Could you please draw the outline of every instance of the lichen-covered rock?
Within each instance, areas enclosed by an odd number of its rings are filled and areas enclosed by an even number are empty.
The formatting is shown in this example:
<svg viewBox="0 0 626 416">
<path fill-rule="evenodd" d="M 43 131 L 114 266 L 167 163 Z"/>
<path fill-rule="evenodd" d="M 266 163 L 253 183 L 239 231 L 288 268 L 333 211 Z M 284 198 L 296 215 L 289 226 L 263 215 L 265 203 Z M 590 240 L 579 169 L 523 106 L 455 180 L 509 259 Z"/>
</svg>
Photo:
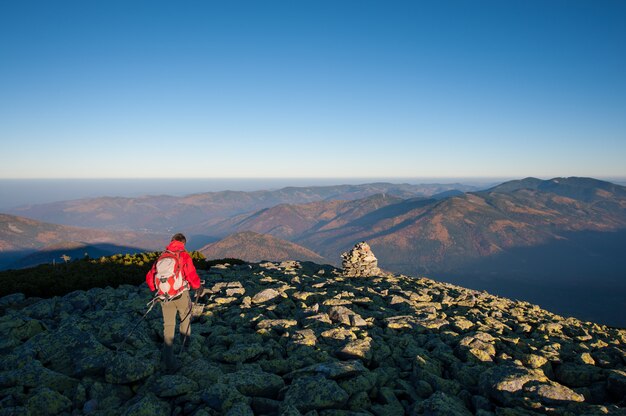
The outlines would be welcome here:
<svg viewBox="0 0 626 416">
<path fill-rule="evenodd" d="M 584 401 L 584 396 L 564 386 L 554 382 L 546 383 L 540 383 L 532 382 L 526 384 L 524 387 L 525 396 L 538 399 L 542 403 L 549 405 L 565 404 L 571 402 L 580 402 Z"/>
<path fill-rule="evenodd" d="M 235 386 L 222 383 L 217 383 L 204 390 L 201 394 L 202 401 L 215 410 L 221 412 L 226 412 L 238 403 L 249 403 L 250 399 L 247 398 L 238 391 Z"/>
<path fill-rule="evenodd" d="M 117 384 L 125 384 L 139 381 L 153 374 L 155 370 L 155 366 L 150 362 L 143 359 L 136 358 L 122 352 L 120 352 L 114 356 L 107 366 L 105 372 L 105 379 L 108 383 Z"/>
<path fill-rule="evenodd" d="M 291 337 L 291 341 L 294 345 L 299 346 L 314 346 L 317 342 L 317 338 L 314 331 L 311 329 L 304 329 L 302 330 L 295 331 Z"/>
<path fill-rule="evenodd" d="M 491 398 L 504 405 L 514 403 L 519 393 L 523 391 L 524 385 L 529 382 L 533 381 L 544 383 L 548 381 L 547 377 L 539 370 L 528 369 L 520 366 L 507 365 L 491 367 L 480 376 L 479 387 L 482 393 L 486 396 Z"/>
<path fill-rule="evenodd" d="M 348 400 L 349 396 L 344 390 L 340 388 L 336 381 L 327 379 L 319 374 L 314 376 L 305 376 L 297 379 L 289 386 L 285 396 L 284 403 L 285 406 L 293 406 L 301 412 L 306 412 L 314 410 L 320 410 L 332 408 L 340 408 L 344 406 Z"/>
<path fill-rule="evenodd" d="M 369 362 L 372 358 L 372 339 L 368 337 L 364 339 L 359 339 L 354 341 L 350 341 L 339 350 L 338 350 L 336 354 L 339 358 L 348 360 L 353 359 L 360 359 L 365 362 Z"/>
<path fill-rule="evenodd" d="M 41 334 L 31 343 L 36 345 L 39 360 L 53 370 L 75 377 L 81 377 L 103 372 L 108 363 L 113 357 L 112 351 L 103 345 L 90 333 L 86 333 L 74 325 L 64 325 L 53 331 L 48 331 Z"/>
<path fill-rule="evenodd" d="M 123 416 L 169 416 L 171 413 L 171 407 L 167 402 L 159 399 L 152 393 L 147 393 L 145 396 L 135 403 L 130 406 L 124 411 Z"/>
<path fill-rule="evenodd" d="M 164 375 L 155 380 L 151 390 L 160 398 L 170 398 L 190 393 L 198 390 L 198 384 L 194 381 L 182 375 Z"/>
<path fill-rule="evenodd" d="M 22 302 L 25 300 L 25 295 L 22 293 L 15 293 L 7 295 L 0 297 L 0 307 L 4 308 L 6 307 L 13 306 Z"/>
<path fill-rule="evenodd" d="M 622 370 L 612 369 L 609 373 L 607 380 L 607 389 L 616 399 L 624 401 L 626 400 L 626 370 Z"/>
<path fill-rule="evenodd" d="M 242 363 L 250 360 L 257 357 L 263 353 L 265 349 L 262 345 L 255 343 L 251 344 L 241 344 L 233 345 L 228 351 L 223 354 L 222 358 L 224 362 L 231 363 Z"/>
<path fill-rule="evenodd" d="M 36 388 L 27 401 L 27 408 L 30 413 L 34 415 L 57 415 L 69 411 L 72 406 L 72 401 L 68 398 L 58 392 L 46 387 Z"/>
<path fill-rule="evenodd" d="M 246 396 L 253 397 L 257 397 L 276 398 L 279 392 L 285 385 L 283 378 L 276 375 L 259 370 L 249 368 L 225 375 L 221 380 L 225 383 L 234 386 L 239 392 Z"/>
<path fill-rule="evenodd" d="M 280 296 L 280 292 L 274 289 L 270 288 L 261 291 L 254 295 L 251 300 L 255 304 L 260 304 L 271 301 L 272 300 Z"/>
<path fill-rule="evenodd" d="M 338 379 L 350 377 L 362 374 L 368 371 L 366 367 L 361 362 L 356 360 L 350 361 L 330 361 L 309 366 L 298 370 L 288 375 L 291 378 L 303 375 L 322 375 L 330 379 Z"/>
<path fill-rule="evenodd" d="M 440 392 L 435 392 L 430 398 L 419 404 L 416 410 L 413 414 L 433 415 L 442 416 L 471 416 L 472 412 L 465 406 L 462 400 L 457 397 Z"/>
<path fill-rule="evenodd" d="M 570 387 L 584 387 L 589 386 L 595 382 L 602 380 L 606 377 L 602 374 L 602 370 L 594 366 L 576 364 L 569 361 L 558 366 L 555 371 L 555 375 L 558 382 Z"/>
<path fill-rule="evenodd" d="M 38 360 L 28 360 L 22 367 L 12 370 L 0 372 L 0 388 L 4 388 L 14 386 L 20 386 L 31 389 L 39 387 L 49 388 L 65 395 L 70 395 L 78 384 L 78 380 L 69 377 L 65 375 L 46 368 Z"/>
<path fill-rule="evenodd" d="M 201 388 L 205 388 L 215 383 L 223 376 L 223 372 L 218 364 L 212 363 L 202 358 L 199 358 L 185 365 L 178 373 L 193 381 Z"/>
<path fill-rule="evenodd" d="M 514 301 L 424 278 L 392 275 L 351 278 L 330 266 L 269 262 L 262 265 L 224 266 L 201 273 L 213 296 L 193 322 L 184 353 L 177 356 L 181 366 L 175 374 L 167 374 L 160 366 L 163 326 L 161 313 L 150 313 L 124 343 L 120 342 L 144 311 L 150 295 L 146 288 L 129 286 L 74 292 L 65 296 L 45 300 L 17 297 L 1 307 L 0 414 L 32 414 L 42 397 L 53 396 L 61 401 L 60 414 L 116 415 L 121 414 L 215 415 L 285 414 L 321 416 L 429 414 L 524 415 L 569 415 L 623 414 L 625 405 L 626 331 L 555 315 L 527 302 Z M 181 347 L 177 337 L 175 352 Z"/>
</svg>

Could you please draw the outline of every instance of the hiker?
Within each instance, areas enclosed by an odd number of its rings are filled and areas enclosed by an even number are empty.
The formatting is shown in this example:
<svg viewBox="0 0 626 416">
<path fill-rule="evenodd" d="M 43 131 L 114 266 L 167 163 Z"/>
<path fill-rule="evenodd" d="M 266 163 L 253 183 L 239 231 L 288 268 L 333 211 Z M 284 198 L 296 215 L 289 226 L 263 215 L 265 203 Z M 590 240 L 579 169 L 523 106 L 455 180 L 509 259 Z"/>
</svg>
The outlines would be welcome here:
<svg viewBox="0 0 626 416">
<path fill-rule="evenodd" d="M 184 339 L 189 337 L 191 331 L 190 327 L 192 304 L 189 289 L 199 290 L 201 285 L 200 280 L 190 255 L 185 250 L 186 237 L 182 234 L 177 232 L 171 239 L 170 243 L 153 266 L 146 276 L 146 282 L 152 291 L 157 291 L 157 297 L 161 304 L 164 324 L 164 343 L 162 355 L 162 360 L 168 371 L 176 371 L 178 364 L 174 358 L 173 349 L 177 312 L 180 319 L 179 332 Z"/>
</svg>

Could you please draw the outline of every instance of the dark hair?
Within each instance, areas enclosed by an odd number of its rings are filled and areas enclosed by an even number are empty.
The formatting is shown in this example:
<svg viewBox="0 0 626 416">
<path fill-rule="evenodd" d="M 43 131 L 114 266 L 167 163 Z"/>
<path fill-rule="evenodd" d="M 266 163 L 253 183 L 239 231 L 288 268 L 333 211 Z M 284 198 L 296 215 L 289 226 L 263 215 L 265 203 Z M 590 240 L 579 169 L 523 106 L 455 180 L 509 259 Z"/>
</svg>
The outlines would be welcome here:
<svg viewBox="0 0 626 416">
<path fill-rule="evenodd" d="M 186 243 L 186 238 L 182 233 L 178 233 L 173 236 L 172 235 L 171 241 L 179 241 L 183 243 L 183 244 Z"/>
</svg>

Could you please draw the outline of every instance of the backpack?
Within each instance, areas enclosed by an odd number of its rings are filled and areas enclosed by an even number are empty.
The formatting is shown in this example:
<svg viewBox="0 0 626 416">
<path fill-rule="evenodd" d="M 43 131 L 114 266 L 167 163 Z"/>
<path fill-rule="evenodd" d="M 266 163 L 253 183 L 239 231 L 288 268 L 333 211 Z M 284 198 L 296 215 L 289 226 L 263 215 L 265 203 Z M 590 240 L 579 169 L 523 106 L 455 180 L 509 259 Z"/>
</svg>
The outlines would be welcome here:
<svg viewBox="0 0 626 416">
<path fill-rule="evenodd" d="M 155 265 L 155 272 L 154 277 L 156 291 L 157 289 L 156 297 L 164 301 L 168 301 L 179 297 L 184 291 L 188 289 L 188 284 L 182 275 L 180 260 L 180 255 L 181 251 L 172 251 L 166 250 L 158 258 Z"/>
</svg>

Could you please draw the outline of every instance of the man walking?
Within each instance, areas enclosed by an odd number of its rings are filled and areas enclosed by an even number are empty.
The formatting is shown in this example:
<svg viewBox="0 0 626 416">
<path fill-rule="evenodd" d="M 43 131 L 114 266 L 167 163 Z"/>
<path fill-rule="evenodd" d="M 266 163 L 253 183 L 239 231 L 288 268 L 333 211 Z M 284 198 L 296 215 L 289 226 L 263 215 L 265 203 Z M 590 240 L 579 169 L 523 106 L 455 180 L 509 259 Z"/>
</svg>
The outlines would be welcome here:
<svg viewBox="0 0 626 416">
<path fill-rule="evenodd" d="M 196 290 L 200 289 L 200 280 L 190 255 L 185 250 L 186 237 L 182 234 L 177 232 L 171 239 L 170 243 L 153 266 L 146 276 L 146 282 L 152 291 L 157 291 L 157 296 L 161 301 L 164 325 L 164 343 L 162 355 L 162 359 L 168 371 L 175 371 L 178 366 L 173 353 L 173 348 L 176 320 L 176 314 L 178 314 L 180 321 L 179 331 L 182 337 L 186 338 L 190 336 L 190 324 L 192 308 L 192 302 L 189 293 L 190 288 Z"/>
</svg>

